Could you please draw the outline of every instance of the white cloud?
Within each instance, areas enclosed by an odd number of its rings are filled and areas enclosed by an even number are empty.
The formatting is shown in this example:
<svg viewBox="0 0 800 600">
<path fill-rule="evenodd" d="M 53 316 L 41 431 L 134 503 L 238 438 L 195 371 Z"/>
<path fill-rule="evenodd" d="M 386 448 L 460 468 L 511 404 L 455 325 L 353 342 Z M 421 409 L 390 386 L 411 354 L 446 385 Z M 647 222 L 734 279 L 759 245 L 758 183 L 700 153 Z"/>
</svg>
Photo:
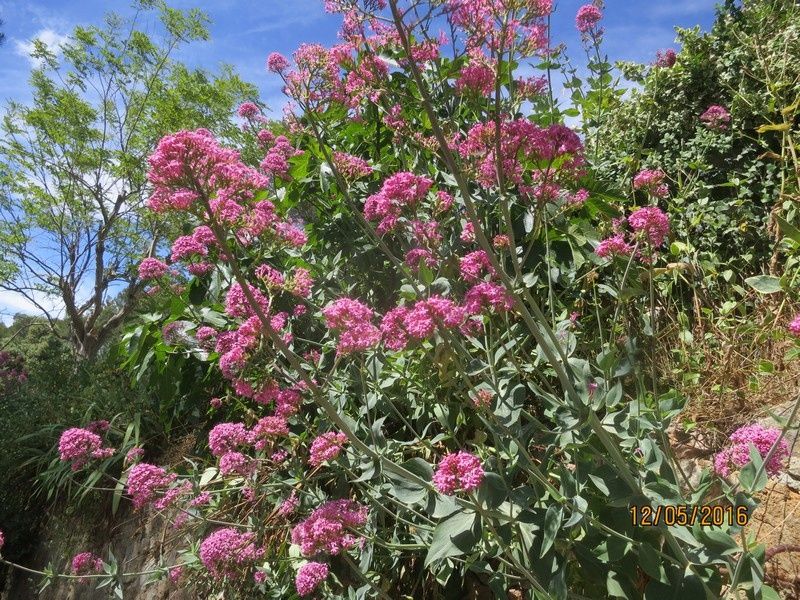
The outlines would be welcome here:
<svg viewBox="0 0 800 600">
<path fill-rule="evenodd" d="M 7 324 L 11 322 L 15 314 L 20 313 L 34 315 L 42 315 L 42 311 L 34 304 L 29 300 L 20 294 L 5 290 L 0 290 L 0 321 Z M 60 298 L 43 294 L 35 291 L 32 295 L 36 302 L 45 309 L 53 316 L 60 317 L 64 309 L 64 305 Z"/>
<path fill-rule="evenodd" d="M 26 57 L 33 67 L 38 67 L 42 61 L 31 56 L 34 49 L 34 40 L 38 39 L 45 44 L 50 51 L 56 54 L 60 54 L 60 47 L 69 40 L 68 36 L 60 34 L 52 29 L 47 28 L 41 30 L 33 36 L 30 40 L 26 41 L 15 40 L 15 54 Z"/>
</svg>

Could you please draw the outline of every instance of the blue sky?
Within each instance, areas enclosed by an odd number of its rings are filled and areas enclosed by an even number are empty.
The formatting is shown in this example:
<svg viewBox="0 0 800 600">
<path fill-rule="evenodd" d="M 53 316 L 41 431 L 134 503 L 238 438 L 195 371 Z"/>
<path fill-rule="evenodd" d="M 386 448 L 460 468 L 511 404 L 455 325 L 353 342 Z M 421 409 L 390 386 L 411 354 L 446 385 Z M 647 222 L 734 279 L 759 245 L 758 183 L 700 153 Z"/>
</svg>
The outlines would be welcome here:
<svg viewBox="0 0 800 600">
<path fill-rule="evenodd" d="M 262 0 L 258 2 L 239 0 L 173 0 L 169 5 L 179 8 L 199 7 L 211 17 L 211 41 L 185 47 L 177 57 L 190 65 L 212 70 L 224 63 L 233 65 L 243 78 L 255 84 L 261 92 L 261 98 L 278 113 L 284 104 L 279 79 L 265 71 L 264 62 L 269 52 L 278 51 L 288 55 L 303 42 L 336 43 L 340 17 L 324 13 L 322 0 Z M 38 37 L 48 44 L 55 44 L 65 39 L 76 25 L 101 24 L 103 13 L 112 10 L 125 14 L 131 10 L 126 0 L 85 0 L 67 2 L 63 0 L 0 0 L 0 16 L 3 20 L 6 43 L 0 50 L 0 100 L 4 105 L 9 100 L 26 101 L 30 98 L 27 81 L 31 65 L 26 55 L 32 38 Z M 606 0 L 604 25 L 606 29 L 605 48 L 611 59 L 651 62 L 657 50 L 674 46 L 674 26 L 710 28 L 714 17 L 715 0 Z M 554 41 L 566 43 L 575 64 L 579 64 L 582 55 L 574 25 L 575 11 L 586 0 L 556 0 L 556 11 L 553 17 Z M 24 299 L 0 291 L 0 320 L 8 321 L 13 313 L 33 311 Z"/>
</svg>

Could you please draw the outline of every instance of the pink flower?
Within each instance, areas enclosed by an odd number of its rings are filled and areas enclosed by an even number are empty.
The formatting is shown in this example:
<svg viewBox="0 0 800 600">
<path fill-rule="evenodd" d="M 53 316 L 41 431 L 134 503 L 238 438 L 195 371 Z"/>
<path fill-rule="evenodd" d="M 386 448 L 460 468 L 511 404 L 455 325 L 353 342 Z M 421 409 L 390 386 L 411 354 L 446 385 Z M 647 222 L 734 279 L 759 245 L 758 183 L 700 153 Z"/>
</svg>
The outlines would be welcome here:
<svg viewBox="0 0 800 600">
<path fill-rule="evenodd" d="M 287 287 L 288 291 L 301 298 L 309 298 L 312 290 L 313 280 L 308 270 L 301 268 L 295 268 L 293 275 Z"/>
<path fill-rule="evenodd" d="M 249 446 L 251 438 L 250 434 L 242 423 L 222 423 L 215 426 L 209 433 L 208 439 L 209 447 L 213 455 L 218 457 L 230 452 L 236 451 L 239 448 Z"/>
<path fill-rule="evenodd" d="M 469 289 L 465 296 L 464 308 L 469 314 L 474 315 L 480 313 L 484 307 L 491 308 L 498 312 L 510 311 L 513 307 L 513 296 L 501 285 L 490 282 L 481 282 Z"/>
<path fill-rule="evenodd" d="M 5 539 L 2 530 L 0 530 L 0 551 L 1 551 L 5 543 Z"/>
<path fill-rule="evenodd" d="M 196 507 L 206 505 L 210 503 L 211 497 L 210 492 L 203 492 L 199 494 L 189 502 L 189 506 Z"/>
<path fill-rule="evenodd" d="M 226 577 L 235 578 L 243 573 L 241 572 L 264 555 L 264 549 L 255 545 L 255 534 L 251 532 L 241 533 L 233 528 L 223 528 L 214 532 L 204 539 L 200 545 L 199 555 L 201 561 L 215 579 Z"/>
<path fill-rule="evenodd" d="M 472 222 L 467 222 L 464 226 L 462 232 L 460 235 L 460 240 L 466 243 L 471 243 L 475 242 L 475 237 L 474 226 Z"/>
<path fill-rule="evenodd" d="M 661 50 L 657 51 L 655 63 L 657 67 L 670 68 L 674 66 L 676 62 L 677 58 L 677 52 L 673 49 L 667 49 L 663 51 Z"/>
<path fill-rule="evenodd" d="M 483 62 L 471 62 L 463 67 L 456 82 L 456 89 L 459 93 L 472 92 L 482 96 L 486 96 L 492 93 L 495 87 L 495 71 L 492 66 Z"/>
<path fill-rule="evenodd" d="M 595 254 L 601 258 L 605 258 L 610 256 L 625 255 L 630 255 L 633 250 L 633 248 L 627 243 L 622 235 L 618 234 L 604 240 L 600 242 L 595 250 Z"/>
<path fill-rule="evenodd" d="M 259 444 L 258 442 L 281 437 L 285 437 L 290 433 L 286 419 L 281 416 L 273 415 L 260 418 L 251 433 L 251 440 L 255 442 L 257 449 L 263 448 L 264 443 Z"/>
<path fill-rule="evenodd" d="M 628 223 L 633 231 L 644 235 L 648 242 L 654 248 L 660 247 L 669 235 L 670 229 L 669 219 L 666 214 L 657 207 L 653 206 L 649 206 L 638 209 L 628 216 Z"/>
<path fill-rule="evenodd" d="M 347 442 L 347 437 L 344 433 L 338 432 L 327 432 L 314 439 L 310 448 L 309 464 L 316 467 L 327 461 L 335 459 L 340 453 L 343 445 Z"/>
<path fill-rule="evenodd" d="M 228 204 L 251 198 L 255 191 L 262 189 L 269 183 L 268 179 L 241 162 L 238 152 L 221 147 L 209 130 L 199 129 L 195 131 L 182 131 L 163 137 L 148 160 L 150 167 L 147 177 L 155 189 L 147 204 L 153 211 L 178 210 L 183 211 L 195 208 L 200 197 L 215 198 L 214 203 Z"/>
<path fill-rule="evenodd" d="M 289 67 L 290 65 L 289 61 L 281 54 L 277 52 L 274 52 L 269 55 L 267 59 L 266 64 L 268 70 L 274 73 L 281 73 Z"/>
<path fill-rule="evenodd" d="M 300 596 L 306 596 L 314 592 L 319 585 L 327 578 L 329 571 L 327 564 L 316 562 L 308 562 L 301 566 L 297 573 L 295 582 L 297 591 Z"/>
<path fill-rule="evenodd" d="M 750 462 L 749 448 L 752 443 L 763 459 L 780 437 L 782 429 L 766 427 L 759 424 L 753 424 L 738 428 L 729 438 L 733 444 L 717 454 L 714 459 L 715 471 L 723 476 L 728 476 L 732 469 L 741 468 Z M 789 448 L 786 439 L 781 439 L 776 451 L 765 467 L 768 474 L 773 476 L 778 474 L 786 467 L 786 461 L 789 456 Z"/>
<path fill-rule="evenodd" d="M 103 448 L 100 436 L 88 429 L 76 428 L 70 428 L 63 432 L 59 441 L 59 456 L 61 461 L 71 462 L 72 471 L 77 471 L 93 459 L 103 459 L 112 456 L 115 450 L 111 448 Z"/>
<path fill-rule="evenodd" d="M 144 456 L 145 452 L 143 448 L 137 447 L 133 447 L 127 452 L 124 460 L 124 464 L 128 465 L 139 461 Z"/>
<path fill-rule="evenodd" d="M 490 390 L 486 388 L 482 388 L 473 392 L 472 399 L 474 405 L 478 408 L 489 408 L 491 404 L 494 397 L 494 393 Z"/>
<path fill-rule="evenodd" d="M 579 206 L 584 204 L 589 197 L 589 192 L 584 189 L 580 189 L 573 194 L 567 197 L 567 204 L 575 206 Z"/>
<path fill-rule="evenodd" d="M 192 235 L 178 237 L 173 243 L 170 260 L 176 262 L 196 256 L 204 257 L 208 255 L 208 250 L 206 246 L 200 242 Z"/>
<path fill-rule="evenodd" d="M 128 493 L 131 497 L 134 508 L 139 509 L 155 499 L 160 492 L 166 488 L 178 477 L 175 473 L 167 474 L 166 470 L 151 464 L 145 463 L 139 463 L 131 468 L 128 476 L 127 485 Z"/>
<path fill-rule="evenodd" d="M 168 267 L 163 261 L 150 257 L 144 259 L 140 264 L 138 268 L 138 274 L 140 279 L 145 280 L 157 279 L 163 276 L 168 271 Z"/>
<path fill-rule="evenodd" d="M 420 269 L 420 264 L 424 264 L 429 268 L 435 268 L 437 263 L 436 259 L 430 250 L 426 248 L 416 247 L 418 248 L 413 248 L 407 252 L 404 260 L 405 264 L 413 271 L 416 272 Z"/>
<path fill-rule="evenodd" d="M 263 571 L 258 571 L 253 575 L 255 583 L 260 584 L 264 584 L 267 580 L 267 574 Z"/>
<path fill-rule="evenodd" d="M 602 18 L 602 12 L 595 4 L 588 4 L 580 7 L 577 12 L 575 21 L 578 31 L 584 34 L 588 34 L 599 22 Z"/>
<path fill-rule="evenodd" d="M 358 543 L 359 538 L 348 531 L 362 526 L 366 523 L 367 515 L 367 508 L 351 500 L 341 499 L 327 502 L 315 509 L 309 517 L 294 527 L 291 534 L 292 542 L 300 546 L 301 552 L 304 556 L 312 556 L 323 552 L 334 555 L 352 547 Z"/>
<path fill-rule="evenodd" d="M 278 515 L 283 517 L 287 517 L 294 513 L 299 505 L 299 499 L 296 491 L 294 489 L 291 494 L 283 501 L 276 511 Z"/>
<path fill-rule="evenodd" d="M 381 219 L 376 231 L 381 234 L 393 229 L 397 221 L 404 209 L 413 208 L 426 196 L 433 182 L 429 178 L 415 175 L 408 172 L 401 172 L 393 175 L 385 180 L 381 189 L 378 193 L 368 197 L 364 207 L 364 215 L 366 219 L 372 221 Z"/>
<path fill-rule="evenodd" d="M 172 583 L 177 583 L 181 578 L 184 572 L 183 566 L 181 565 L 170 568 L 168 572 L 169 578 Z"/>
<path fill-rule="evenodd" d="M 243 102 L 238 108 L 237 112 L 238 116 L 247 119 L 255 119 L 261 115 L 261 111 L 259 107 L 255 103 L 251 102 Z"/>
<path fill-rule="evenodd" d="M 511 242 L 509 236 L 503 234 L 499 234 L 494 237 L 492 242 L 494 249 L 501 250 L 510 248 Z"/>
<path fill-rule="evenodd" d="M 220 472 L 223 476 L 238 475 L 246 477 L 252 474 L 255 470 L 257 465 L 253 460 L 241 453 L 236 451 L 225 453 L 220 459 L 219 464 Z"/>
<path fill-rule="evenodd" d="M 83 552 L 74 556 L 71 562 L 71 570 L 74 575 L 85 575 L 102 572 L 103 568 L 103 563 L 102 559 L 90 552 Z"/>
<path fill-rule="evenodd" d="M 480 459 L 476 456 L 467 452 L 460 451 L 445 456 L 440 462 L 433 476 L 433 483 L 439 492 L 446 495 L 451 495 L 457 490 L 468 492 L 478 488 L 484 477 L 484 471 Z"/>
<path fill-rule="evenodd" d="M 667 185 L 663 183 L 666 176 L 663 171 L 656 169 L 644 169 L 637 173 L 633 181 L 634 190 L 644 190 L 655 197 L 660 198 L 666 197 L 669 192 Z"/>
<path fill-rule="evenodd" d="M 373 172 L 372 167 L 364 160 L 359 157 L 341 152 L 334 152 L 333 157 L 333 162 L 335 166 L 345 179 L 352 181 L 365 177 Z"/>
<path fill-rule="evenodd" d="M 464 280 L 471 283 L 477 282 L 482 276 L 484 271 L 491 276 L 497 275 L 495 271 L 486 252 L 482 250 L 477 250 L 460 258 L 460 273 Z"/>
<path fill-rule="evenodd" d="M 800 337 L 800 314 L 795 316 L 788 326 L 788 330 L 790 334 L 796 337 Z"/>
<path fill-rule="evenodd" d="M 322 311 L 328 329 L 339 330 L 339 341 L 337 347 L 337 352 L 342 355 L 365 350 L 375 346 L 380 340 L 380 330 L 370 322 L 375 315 L 371 309 L 359 301 L 348 298 L 342 298 L 326 306 Z"/>
<path fill-rule="evenodd" d="M 728 111 L 725 107 L 718 105 L 713 105 L 708 107 L 706 111 L 700 116 L 700 120 L 704 122 L 710 129 L 718 130 L 722 130 L 726 129 L 731 119 L 730 113 Z"/>
</svg>

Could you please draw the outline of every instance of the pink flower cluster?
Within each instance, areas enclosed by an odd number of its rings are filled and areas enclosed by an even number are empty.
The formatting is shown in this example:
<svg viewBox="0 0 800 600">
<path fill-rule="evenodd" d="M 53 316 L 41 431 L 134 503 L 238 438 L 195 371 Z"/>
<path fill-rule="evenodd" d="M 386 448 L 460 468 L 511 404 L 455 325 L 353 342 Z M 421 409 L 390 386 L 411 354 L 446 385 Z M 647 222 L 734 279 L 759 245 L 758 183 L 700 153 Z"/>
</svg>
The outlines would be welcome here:
<svg viewBox="0 0 800 600">
<path fill-rule="evenodd" d="M 306 241 L 306 236 L 300 228 L 279 218 L 272 203 L 267 200 L 256 200 L 256 196 L 268 186 L 270 179 L 242 162 L 238 152 L 222 147 L 210 132 L 202 129 L 195 131 L 183 131 L 162 138 L 155 151 L 148 159 L 150 166 L 148 177 L 155 189 L 147 204 L 155 212 L 170 210 L 191 211 L 206 221 L 213 219 L 220 224 L 234 229 L 238 239 L 247 244 L 267 233 L 271 234 L 271 241 L 296 247 L 302 246 Z M 173 246 L 172 260 L 205 258 L 216 241 L 212 229 L 201 225 L 192 235 L 178 238 Z M 298 153 L 284 136 L 278 136 L 262 162 L 262 168 L 283 177 L 288 176 L 288 159 Z M 193 274 L 203 274 L 211 268 L 209 262 L 189 266 Z"/>
<path fill-rule="evenodd" d="M 277 509 L 276 513 L 280 516 L 287 517 L 294 513 L 298 507 L 300 503 L 299 498 L 296 491 L 294 489 L 291 494 L 284 500 Z"/>
<path fill-rule="evenodd" d="M 645 169 L 638 172 L 635 176 L 633 182 L 633 186 L 635 190 L 642 190 L 657 198 L 664 198 L 669 194 L 669 190 L 667 186 L 664 182 L 666 175 L 663 171 L 656 169 Z"/>
<path fill-rule="evenodd" d="M 441 460 L 433 476 L 433 483 L 439 492 L 446 495 L 451 495 L 458 490 L 469 492 L 478 488 L 484 477 L 484 471 L 480 459 L 476 456 L 464 451 L 458 451 L 447 455 Z"/>
<path fill-rule="evenodd" d="M 794 318 L 789 324 L 787 328 L 790 334 L 796 337 L 800 337 L 800 314 L 797 314 Z"/>
<path fill-rule="evenodd" d="M 614 256 L 625 256 L 630 255 L 634 248 L 628 244 L 622 234 L 618 234 L 603 240 L 599 243 L 594 252 L 600 257 L 603 258 Z"/>
<path fill-rule="evenodd" d="M 336 168 L 346 180 L 353 181 L 364 177 L 372 173 L 373 169 L 366 161 L 359 157 L 341 152 L 334 152 L 333 157 L 333 162 Z"/>
<path fill-rule="evenodd" d="M 2 530 L 0 530 L 0 551 L 1 551 L 5 543 L 5 539 Z"/>
<path fill-rule="evenodd" d="M 624 220 L 615 220 L 614 225 L 615 234 L 599 243 L 595 251 L 597 255 L 604 258 L 614 256 L 629 256 L 634 250 L 634 241 L 643 242 L 649 251 L 645 253 L 640 245 L 637 254 L 641 260 L 646 261 L 650 260 L 652 255 L 668 238 L 670 231 L 670 225 L 668 217 L 662 210 L 655 206 L 648 206 L 636 210 L 628 217 L 627 221 L 630 231 L 623 231 Z"/>
<path fill-rule="evenodd" d="M 656 206 L 648 206 L 635 210 L 628 218 L 628 223 L 635 234 L 641 234 L 652 248 L 657 248 L 662 245 L 669 235 L 670 229 L 670 224 L 667 215 Z"/>
<path fill-rule="evenodd" d="M 157 498 L 159 494 L 167 490 L 172 483 L 177 479 L 177 475 L 173 473 L 167 473 L 165 469 L 148 463 L 138 463 L 130 469 L 127 482 L 127 492 L 131 496 L 133 505 L 135 509 L 139 509 L 145 506 Z"/>
<path fill-rule="evenodd" d="M 429 248 L 416 247 L 418 248 L 413 248 L 407 252 L 404 261 L 407 266 L 414 272 L 418 272 L 421 264 L 423 264 L 429 268 L 435 268 L 438 262 Z"/>
<path fill-rule="evenodd" d="M 261 109 L 255 103 L 251 102 L 244 102 L 238 107 L 237 112 L 239 117 L 251 120 L 256 120 L 263 115 L 261 115 Z"/>
<path fill-rule="evenodd" d="M 385 81 L 388 75 L 388 64 L 378 56 L 372 55 L 364 55 L 354 69 L 347 73 L 344 84 L 344 91 L 347 105 L 355 109 L 364 102 L 376 104 L 380 98 L 381 82 Z"/>
<path fill-rule="evenodd" d="M 434 333 L 439 325 L 449 329 L 458 328 L 465 334 L 474 333 L 475 322 L 468 317 L 481 311 L 484 298 L 478 300 L 474 297 L 470 298 L 470 292 L 484 284 L 480 284 L 467 293 L 467 301 L 465 306 L 461 306 L 450 299 L 439 296 L 433 296 L 424 300 L 420 300 L 409 306 L 399 306 L 386 313 L 382 319 L 381 330 L 385 346 L 392 350 L 403 350 L 408 344 L 410 339 L 421 340 L 428 338 Z"/>
<path fill-rule="evenodd" d="M 297 573 L 295 581 L 296 589 L 300 596 L 307 596 L 314 592 L 319 585 L 327 578 L 329 571 L 328 565 L 324 563 L 314 562 L 308 562 L 301 566 Z"/>
<path fill-rule="evenodd" d="M 339 340 L 337 346 L 337 352 L 342 355 L 365 350 L 375 346 L 380 340 L 380 330 L 371 322 L 375 313 L 368 307 L 359 301 L 348 298 L 342 298 L 331 303 L 322 310 L 328 328 L 339 331 Z"/>
<path fill-rule="evenodd" d="M 602 20 L 602 13 L 599 7 L 594 4 L 587 4 L 580 7 L 577 12 L 575 20 L 577 30 L 585 37 L 589 36 L 594 32 L 600 33 L 596 29 L 597 24 Z"/>
<path fill-rule="evenodd" d="M 542 19 L 552 12 L 552 0 L 525 0 L 514 4 L 514 19 L 507 19 L 510 9 L 508 3 L 495 0 L 447 0 L 446 4 L 452 25 L 466 34 L 466 47 L 471 50 L 484 46 L 493 51 L 501 47 L 508 48 L 512 43 L 516 45 L 521 56 L 530 56 L 544 49 L 548 42 L 543 32 L 544 26 Z"/>
<path fill-rule="evenodd" d="M 732 469 L 738 469 L 750 462 L 749 448 L 752 443 L 763 459 L 778 440 L 782 431 L 778 428 L 765 427 L 759 424 L 752 424 L 737 429 L 729 438 L 733 444 L 717 454 L 714 460 L 715 471 L 723 476 L 728 476 Z M 789 455 L 789 448 L 786 440 L 782 438 L 771 460 L 765 465 L 766 471 L 769 475 L 777 475 L 785 468 L 787 459 Z"/>
<path fill-rule="evenodd" d="M 154 187 L 154 192 L 148 203 L 151 209 L 157 212 L 168 210 L 187 210 L 193 207 L 201 197 L 210 198 L 215 195 L 220 199 L 226 198 L 233 202 L 236 197 L 251 195 L 253 190 L 266 187 L 268 180 L 239 161 L 239 152 L 221 147 L 210 131 L 203 129 L 192 131 L 181 131 L 161 139 L 155 151 L 148 159 L 150 167 L 148 178 Z"/>
<path fill-rule="evenodd" d="M 234 451 L 223 454 L 219 462 L 219 466 L 220 474 L 224 476 L 238 475 L 244 477 L 250 476 L 257 469 L 257 464 L 254 460 L 239 452 Z"/>
<path fill-rule="evenodd" d="M 209 447 L 213 455 L 219 457 L 227 453 L 236 451 L 241 448 L 249 446 L 252 442 L 252 437 L 250 432 L 243 423 L 220 423 L 213 427 L 209 433 L 208 440 Z"/>
<path fill-rule="evenodd" d="M 265 173 L 285 179 L 289 179 L 289 159 L 295 156 L 303 155 L 303 151 L 293 147 L 287 137 L 281 135 L 276 137 L 274 143 L 260 164 L 261 168 Z"/>
<path fill-rule="evenodd" d="M 477 408 L 486 409 L 490 407 L 494 397 L 494 393 L 489 389 L 485 388 L 475 390 L 472 394 L 472 402 Z"/>
<path fill-rule="evenodd" d="M 215 579 L 226 577 L 235 578 L 242 575 L 245 570 L 264 555 L 265 550 L 255 544 L 255 534 L 251 532 L 242 533 L 233 528 L 223 528 L 212 533 L 204 539 L 200 545 L 199 554 L 202 563 Z"/>
<path fill-rule="evenodd" d="M 314 510 L 309 517 L 293 528 L 291 536 L 292 542 L 300 547 L 303 556 L 313 556 L 317 554 L 324 553 L 335 555 L 358 544 L 359 538 L 348 531 L 362 526 L 367 522 L 368 508 L 346 498 L 326 502 Z"/>
<path fill-rule="evenodd" d="M 663 51 L 661 50 L 657 51 L 655 65 L 658 67 L 666 68 L 670 68 L 674 66 L 677 60 L 677 54 L 675 50 L 670 48 Z"/>
<path fill-rule="evenodd" d="M 59 440 L 59 456 L 61 461 L 70 462 L 73 471 L 79 470 L 92 460 L 99 460 L 108 458 L 114 454 L 115 448 L 104 448 L 102 438 L 96 433 L 87 429 L 79 428 L 69 428 L 62 433 Z"/>
<path fill-rule="evenodd" d="M 730 122 L 731 116 L 727 109 L 725 107 L 718 105 L 713 105 L 708 107 L 706 111 L 700 116 L 700 120 L 704 122 L 710 129 L 717 130 L 725 130 Z"/>
<path fill-rule="evenodd" d="M 499 162 L 505 183 L 522 186 L 529 182 L 535 185 L 546 185 L 555 183 L 549 180 L 555 176 L 549 163 L 558 159 L 562 162 L 558 170 L 558 177 L 572 179 L 578 175 L 584 162 L 582 143 L 574 131 L 562 125 L 556 124 L 542 128 L 526 119 L 502 121 L 500 125 L 500 158 Z M 468 132 L 464 141 L 454 141 L 463 159 L 473 161 L 476 179 L 486 188 L 498 185 L 497 166 L 497 128 L 494 122 L 475 124 Z M 541 163 L 547 165 L 540 168 L 534 166 Z M 534 195 L 532 189 L 528 195 Z"/>
<path fill-rule="evenodd" d="M 462 69 L 456 82 L 456 88 L 457 92 L 462 93 L 471 92 L 483 96 L 488 96 L 495 90 L 495 70 L 484 57 L 484 59 L 472 60 Z"/>
<path fill-rule="evenodd" d="M 310 449 L 309 464 L 316 467 L 327 461 L 335 459 L 340 453 L 347 440 L 347 436 L 343 433 L 339 432 L 327 432 L 316 437 L 312 443 Z"/>
<path fill-rule="evenodd" d="M 148 257 L 141 262 L 138 268 L 138 274 L 140 279 L 145 280 L 157 279 L 163 276 L 168 271 L 168 266 L 163 262 L 155 258 Z"/>
<path fill-rule="evenodd" d="M 101 572 L 103 569 L 103 562 L 101 558 L 90 552 L 83 552 L 73 556 L 71 563 L 71 570 L 74 575 L 87 575 Z"/>
<path fill-rule="evenodd" d="M 492 276 L 497 275 L 490 262 L 489 258 L 486 252 L 482 250 L 478 250 L 470 253 L 460 258 L 460 273 L 464 280 L 468 282 L 477 282 L 485 272 Z"/>
<path fill-rule="evenodd" d="M 429 178 L 412 174 L 408 172 L 401 172 L 393 175 L 385 180 L 380 192 L 367 198 L 364 209 L 364 215 L 367 220 L 380 220 L 377 229 L 378 233 L 382 234 L 393 229 L 404 208 L 412 208 L 427 195 L 432 183 Z"/>
<path fill-rule="evenodd" d="M 277 52 L 273 52 L 268 57 L 266 63 L 267 68 L 270 72 L 277 73 L 281 73 L 289 68 L 290 64 L 287 58 Z"/>
</svg>

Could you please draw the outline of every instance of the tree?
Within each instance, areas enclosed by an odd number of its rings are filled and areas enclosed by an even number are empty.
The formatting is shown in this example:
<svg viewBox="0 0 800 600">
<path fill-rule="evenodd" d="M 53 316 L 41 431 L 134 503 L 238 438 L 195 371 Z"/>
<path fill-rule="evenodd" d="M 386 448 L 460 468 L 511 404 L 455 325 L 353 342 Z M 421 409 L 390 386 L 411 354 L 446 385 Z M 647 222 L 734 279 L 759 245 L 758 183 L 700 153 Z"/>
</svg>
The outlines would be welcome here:
<svg viewBox="0 0 800 600">
<path fill-rule="evenodd" d="M 187 43 L 208 40 L 207 18 L 201 11 L 172 9 L 160 0 L 138 0 L 131 18 L 108 14 L 103 27 L 76 27 L 59 56 L 38 41 L 32 54 L 41 62 L 31 73 L 32 105 L 11 103 L 2 124 L 4 139 L 0 143 L 0 175 L 5 192 L 0 200 L 0 288 L 19 293 L 40 309 L 52 325 L 58 316 L 47 299 L 59 298 L 70 326 L 72 343 L 82 357 L 93 358 L 111 332 L 129 315 L 144 287 L 134 268 L 143 255 L 152 255 L 163 237 L 165 228 L 141 211 L 150 192 L 146 176 L 146 157 L 162 134 L 182 128 L 207 127 L 228 140 L 241 132 L 231 119 L 235 105 L 257 93 L 227 66 L 216 76 L 186 67 L 172 58 L 176 50 Z M 115 294 L 118 302 L 112 314 L 103 309 Z"/>
</svg>

